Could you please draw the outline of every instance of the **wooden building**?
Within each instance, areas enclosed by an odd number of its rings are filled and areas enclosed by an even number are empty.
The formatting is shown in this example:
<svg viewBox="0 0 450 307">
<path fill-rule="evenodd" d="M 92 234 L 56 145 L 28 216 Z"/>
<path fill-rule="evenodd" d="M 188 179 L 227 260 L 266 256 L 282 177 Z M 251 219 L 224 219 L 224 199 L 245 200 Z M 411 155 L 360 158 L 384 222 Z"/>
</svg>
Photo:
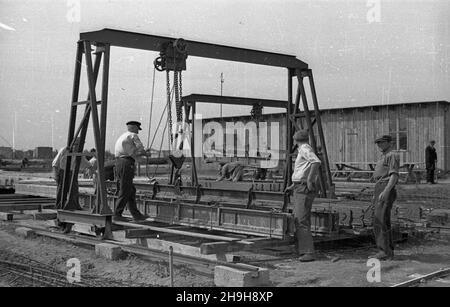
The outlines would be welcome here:
<svg viewBox="0 0 450 307">
<path fill-rule="evenodd" d="M 431 139 L 435 140 L 438 159 L 437 167 L 446 171 L 450 171 L 450 103 L 446 101 L 433 101 L 429 102 L 419 102 L 384 105 L 322 109 L 321 116 L 329 159 L 332 168 L 338 163 L 354 164 L 369 163 L 376 161 L 380 154 L 374 143 L 376 137 L 385 134 L 390 134 L 395 139 L 395 147 L 400 156 L 401 163 L 423 163 L 419 167 L 424 168 L 425 149 Z M 268 123 L 268 133 L 270 136 L 270 122 L 279 122 L 280 140 L 279 148 L 283 149 L 285 145 L 286 121 L 284 113 L 264 114 L 260 120 Z M 212 121 L 223 123 L 228 122 L 241 122 L 245 124 L 253 120 L 250 115 L 222 118 L 214 118 L 204 119 L 203 126 Z"/>
</svg>

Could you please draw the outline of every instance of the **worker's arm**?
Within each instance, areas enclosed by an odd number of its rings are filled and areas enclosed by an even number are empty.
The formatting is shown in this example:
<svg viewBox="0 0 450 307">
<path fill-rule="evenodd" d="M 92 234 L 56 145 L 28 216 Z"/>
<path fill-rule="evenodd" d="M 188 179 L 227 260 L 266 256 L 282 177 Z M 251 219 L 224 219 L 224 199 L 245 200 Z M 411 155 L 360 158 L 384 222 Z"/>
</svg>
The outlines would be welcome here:
<svg viewBox="0 0 450 307">
<path fill-rule="evenodd" d="M 223 165 L 220 170 L 219 173 L 219 177 L 215 180 L 218 181 L 222 181 L 226 176 L 226 165 Z"/>
<path fill-rule="evenodd" d="M 304 147 L 306 146 L 302 146 L 299 152 L 303 157 L 306 160 L 311 163 L 311 168 L 307 178 L 307 189 L 310 191 L 315 191 L 316 189 L 316 180 L 319 170 L 320 164 L 321 166 L 321 161 L 313 151 L 311 147 L 310 146 Z"/>
<path fill-rule="evenodd" d="M 386 201 L 389 194 L 392 189 L 394 188 L 398 181 L 398 175 L 397 173 L 393 173 L 390 177 L 388 183 L 385 188 L 383 192 L 379 194 L 379 200 L 383 202 Z"/>
<path fill-rule="evenodd" d="M 59 172 L 60 168 L 60 164 L 62 157 L 66 150 L 66 148 L 62 149 L 60 149 L 55 157 L 52 162 L 52 165 L 54 176 L 55 181 L 58 181 Z"/>
<path fill-rule="evenodd" d="M 383 202 L 387 200 L 389 194 L 393 188 L 394 188 L 398 181 L 399 175 L 399 164 L 400 164 L 398 155 L 392 154 L 387 157 L 387 161 L 386 161 L 389 166 L 389 179 L 388 183 L 382 193 L 380 193 L 379 197 L 379 201 Z"/>
<path fill-rule="evenodd" d="M 315 185 L 316 180 L 320 165 L 320 162 L 313 162 L 311 165 L 311 169 L 307 179 L 307 187 L 309 191 L 315 191 L 316 189 L 316 183 Z"/>
<path fill-rule="evenodd" d="M 132 137 L 132 141 L 133 141 L 136 148 L 134 152 L 134 155 L 137 156 L 146 156 L 148 152 L 148 150 L 145 150 L 145 149 L 137 134 L 134 134 Z"/>
</svg>

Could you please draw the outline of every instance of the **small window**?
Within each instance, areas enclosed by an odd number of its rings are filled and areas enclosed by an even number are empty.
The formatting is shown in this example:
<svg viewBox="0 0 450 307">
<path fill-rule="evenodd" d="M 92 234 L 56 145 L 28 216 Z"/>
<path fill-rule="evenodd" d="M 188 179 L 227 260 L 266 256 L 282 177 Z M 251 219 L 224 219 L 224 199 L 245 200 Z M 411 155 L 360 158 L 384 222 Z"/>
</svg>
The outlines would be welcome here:
<svg viewBox="0 0 450 307">
<path fill-rule="evenodd" d="M 398 146 L 398 150 L 407 150 L 407 133 L 405 132 L 400 132 L 398 133 L 399 139 Z"/>
<path fill-rule="evenodd" d="M 407 122 L 406 118 L 401 116 L 399 119 L 399 125 L 398 130 L 402 132 L 406 132 L 407 128 Z"/>
</svg>

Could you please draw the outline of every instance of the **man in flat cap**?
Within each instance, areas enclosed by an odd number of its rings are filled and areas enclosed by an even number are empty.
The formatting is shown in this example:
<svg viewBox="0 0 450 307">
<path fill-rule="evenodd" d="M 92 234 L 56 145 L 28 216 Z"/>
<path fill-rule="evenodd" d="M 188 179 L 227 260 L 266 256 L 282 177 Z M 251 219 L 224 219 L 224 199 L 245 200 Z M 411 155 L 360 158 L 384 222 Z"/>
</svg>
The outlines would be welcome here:
<svg viewBox="0 0 450 307">
<path fill-rule="evenodd" d="M 391 135 L 384 135 L 374 140 L 382 154 L 376 165 L 373 178 L 376 180 L 374 195 L 372 202 L 374 209 L 373 227 L 376 244 L 379 251 L 369 258 L 376 258 L 380 260 L 392 259 L 394 255 L 394 248 L 391 225 L 391 210 L 396 197 L 396 191 L 395 187 L 398 181 L 399 173 L 399 156 L 392 151 L 393 147 Z"/>
<path fill-rule="evenodd" d="M 435 184 L 434 177 L 435 167 L 436 169 L 437 158 L 436 149 L 434 148 L 435 144 L 435 140 L 431 140 L 425 151 L 425 155 L 427 175 L 427 183 L 431 184 Z"/>
<path fill-rule="evenodd" d="M 311 231 L 311 212 L 313 201 L 316 195 L 316 182 L 321 162 L 309 144 L 309 132 L 306 130 L 300 130 L 295 133 L 293 137 L 294 142 L 297 146 L 298 154 L 295 163 L 292 178 L 292 185 L 286 188 L 286 191 L 293 191 L 294 213 L 294 219 L 296 242 L 296 246 L 301 262 L 315 261 L 314 246 Z"/>
<path fill-rule="evenodd" d="M 118 197 L 114 214 L 114 220 L 119 221 L 125 220 L 123 219 L 122 214 L 127 205 L 132 216 L 135 221 L 141 221 L 149 217 L 144 215 L 137 209 L 136 202 L 136 189 L 133 184 L 133 180 L 135 171 L 135 160 L 140 156 L 146 155 L 146 151 L 138 136 L 139 130 L 141 130 L 141 123 L 136 121 L 130 121 L 126 123 L 128 131 L 122 134 L 115 143 L 116 173 L 119 188 Z"/>
</svg>

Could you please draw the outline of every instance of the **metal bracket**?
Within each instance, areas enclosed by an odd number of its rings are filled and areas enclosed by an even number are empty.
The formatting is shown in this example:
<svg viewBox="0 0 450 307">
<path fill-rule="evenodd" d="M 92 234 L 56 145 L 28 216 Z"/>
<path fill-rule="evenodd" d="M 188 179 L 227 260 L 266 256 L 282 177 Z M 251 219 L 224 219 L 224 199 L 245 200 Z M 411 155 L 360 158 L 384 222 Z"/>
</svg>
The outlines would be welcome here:
<svg viewBox="0 0 450 307">
<path fill-rule="evenodd" d="M 246 209 L 250 209 L 250 208 L 254 207 L 254 205 L 253 201 L 255 197 L 254 193 L 253 192 L 254 188 L 252 185 L 248 191 L 248 195 Z"/>
<path fill-rule="evenodd" d="M 198 204 L 200 202 L 202 194 L 201 186 L 199 183 L 196 187 L 196 198 L 195 203 Z"/>
<path fill-rule="evenodd" d="M 158 182 L 154 182 L 153 185 L 153 189 L 151 199 L 154 199 L 152 200 L 156 199 L 157 193 L 160 191 Z"/>
</svg>

